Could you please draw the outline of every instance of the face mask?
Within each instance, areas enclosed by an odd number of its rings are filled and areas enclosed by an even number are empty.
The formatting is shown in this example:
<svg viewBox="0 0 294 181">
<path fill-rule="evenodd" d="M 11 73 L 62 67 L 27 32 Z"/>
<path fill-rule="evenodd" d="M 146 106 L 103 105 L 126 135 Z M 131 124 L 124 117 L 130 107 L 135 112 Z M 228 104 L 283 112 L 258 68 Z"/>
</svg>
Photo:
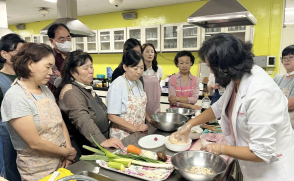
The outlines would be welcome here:
<svg viewBox="0 0 294 181">
<path fill-rule="evenodd" d="M 72 44 L 71 45 L 71 41 L 64 41 L 66 42 L 62 43 L 55 42 L 57 46 L 57 49 L 62 52 L 70 52 Z"/>
</svg>

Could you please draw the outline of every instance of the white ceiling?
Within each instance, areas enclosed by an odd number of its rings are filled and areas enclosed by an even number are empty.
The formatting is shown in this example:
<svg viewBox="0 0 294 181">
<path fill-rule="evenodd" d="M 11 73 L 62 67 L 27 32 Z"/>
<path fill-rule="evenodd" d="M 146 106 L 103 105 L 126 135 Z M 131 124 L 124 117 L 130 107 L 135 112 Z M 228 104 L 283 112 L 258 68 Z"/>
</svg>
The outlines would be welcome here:
<svg viewBox="0 0 294 181">
<path fill-rule="evenodd" d="M 57 19 L 57 12 L 56 3 L 53 3 L 42 0 L 6 0 L 7 11 L 8 15 L 8 24 L 10 25 L 22 23 L 27 23 L 48 20 Z M 138 9 L 139 9 L 177 4 L 199 1 L 201 0 L 124 0 L 122 4 L 117 7 L 109 3 L 109 0 L 77 0 L 78 16 L 82 16 L 96 14 L 100 14 L 120 11 L 124 11 Z M 44 17 L 37 11 L 42 7 L 48 8 L 50 13 Z"/>
</svg>

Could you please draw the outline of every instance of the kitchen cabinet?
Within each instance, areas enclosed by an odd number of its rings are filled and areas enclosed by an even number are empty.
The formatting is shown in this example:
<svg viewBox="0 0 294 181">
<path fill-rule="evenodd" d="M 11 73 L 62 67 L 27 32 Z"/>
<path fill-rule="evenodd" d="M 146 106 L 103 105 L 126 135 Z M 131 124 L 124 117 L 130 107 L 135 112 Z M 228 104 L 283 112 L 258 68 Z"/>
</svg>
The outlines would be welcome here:
<svg viewBox="0 0 294 181">
<path fill-rule="evenodd" d="M 110 29 L 98 30 L 98 34 L 99 50 L 100 53 L 122 52 L 123 52 L 123 47 L 124 43 L 126 40 L 126 28 L 118 28 L 116 29 Z"/>
<path fill-rule="evenodd" d="M 143 27 L 127 27 L 127 39 L 132 38 L 136 39 L 142 43 L 140 44 L 144 44 L 142 42 L 143 37 L 142 39 L 143 36 L 142 31 Z"/>
<path fill-rule="evenodd" d="M 22 36 L 23 40 L 25 40 L 27 42 L 32 42 L 32 38 L 29 34 L 29 36 Z"/>
<path fill-rule="evenodd" d="M 201 29 L 203 28 L 198 27 L 198 26 L 186 23 L 181 23 L 180 28 L 180 50 L 190 50 L 188 51 L 198 50 L 200 49 L 201 37 Z"/>
<path fill-rule="evenodd" d="M 161 25 L 161 51 L 179 51 L 180 49 L 179 42 L 180 44 L 180 24 L 178 23 L 174 24 L 167 24 Z"/>
<path fill-rule="evenodd" d="M 160 25 L 154 25 L 152 26 L 144 26 L 143 29 L 143 41 L 141 42 L 145 43 L 149 43 L 153 44 L 156 51 L 159 52 L 161 49 L 160 34 L 161 36 L 160 31 Z"/>
<path fill-rule="evenodd" d="M 88 37 L 78 37 L 72 38 L 73 44 L 73 48 L 71 49 L 76 50 L 80 49 L 82 50 L 89 53 L 98 53 L 98 49 L 97 34 L 97 30 L 93 30 L 94 34 L 94 36 Z"/>
<path fill-rule="evenodd" d="M 31 42 L 38 43 L 43 43 L 48 45 L 51 46 L 51 44 L 49 40 L 49 37 L 47 35 L 43 35 L 37 34 L 39 35 L 32 35 L 31 38 Z"/>
</svg>

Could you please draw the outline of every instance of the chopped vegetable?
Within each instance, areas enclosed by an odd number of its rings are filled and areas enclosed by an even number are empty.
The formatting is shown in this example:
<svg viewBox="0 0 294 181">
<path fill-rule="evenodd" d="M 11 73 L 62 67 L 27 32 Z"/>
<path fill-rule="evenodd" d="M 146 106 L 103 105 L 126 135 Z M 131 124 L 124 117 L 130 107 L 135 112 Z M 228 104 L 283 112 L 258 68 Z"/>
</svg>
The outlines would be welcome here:
<svg viewBox="0 0 294 181">
<path fill-rule="evenodd" d="M 145 151 L 142 156 L 144 156 L 148 158 L 154 159 L 154 158 L 155 154 L 154 156 L 153 152 L 149 151 Z"/>
<path fill-rule="evenodd" d="M 114 162 L 108 162 L 108 167 L 116 169 L 123 171 L 125 171 L 125 167 L 122 163 Z"/>
<path fill-rule="evenodd" d="M 132 163 L 135 164 L 143 166 L 152 167 L 168 168 L 172 168 L 173 166 L 172 164 L 162 163 L 149 163 L 141 161 L 133 160 L 132 159 Z"/>
<path fill-rule="evenodd" d="M 158 160 L 164 161 L 164 163 L 167 159 L 167 156 L 163 153 L 159 151 L 157 152 Z"/>
<path fill-rule="evenodd" d="M 117 156 L 106 149 L 100 146 L 95 140 L 91 134 L 90 135 L 94 143 L 105 153 L 107 157 L 112 158 L 116 157 Z"/>
<path fill-rule="evenodd" d="M 141 149 L 133 145 L 128 145 L 127 150 L 127 152 L 136 154 L 140 155 L 141 153 Z"/>
<path fill-rule="evenodd" d="M 107 161 L 110 159 L 106 156 L 98 155 L 82 155 L 80 158 L 80 160 L 102 160 Z"/>
<path fill-rule="evenodd" d="M 193 131 L 192 133 L 197 133 L 197 131 Z"/>
<path fill-rule="evenodd" d="M 86 149 L 95 153 L 102 154 L 100 155 L 105 155 L 105 153 L 95 148 L 90 147 L 90 146 L 85 145 L 81 146 L 85 149 Z"/>
<path fill-rule="evenodd" d="M 159 139 L 156 137 L 155 136 L 154 141 L 157 141 Z"/>
<path fill-rule="evenodd" d="M 122 163 L 125 167 L 130 167 L 130 166 L 132 162 L 132 160 L 131 159 L 121 158 L 116 158 L 118 159 L 113 159 L 114 162 Z"/>
<path fill-rule="evenodd" d="M 134 154 L 116 154 L 118 157 L 127 158 L 134 160 L 137 160 L 145 162 L 154 163 L 164 163 L 164 162 L 157 160 L 153 159 L 138 155 Z"/>
</svg>

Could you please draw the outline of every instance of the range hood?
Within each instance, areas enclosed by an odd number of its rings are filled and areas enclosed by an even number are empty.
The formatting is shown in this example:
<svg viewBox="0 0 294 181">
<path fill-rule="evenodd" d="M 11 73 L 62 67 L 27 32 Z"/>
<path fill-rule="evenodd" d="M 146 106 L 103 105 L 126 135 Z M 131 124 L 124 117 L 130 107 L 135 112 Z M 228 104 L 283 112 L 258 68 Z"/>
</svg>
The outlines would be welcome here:
<svg viewBox="0 0 294 181">
<path fill-rule="evenodd" d="M 69 28 L 71 36 L 74 37 L 81 37 L 94 36 L 94 32 L 76 18 L 78 18 L 77 11 L 77 0 L 57 0 L 57 12 L 58 16 L 56 20 L 52 23 L 47 26 L 40 31 L 40 34 L 44 34 L 47 35 L 47 32 L 51 25 L 57 23 L 62 23 L 66 25 Z"/>
<path fill-rule="evenodd" d="M 206 28 L 220 27 L 239 26 L 252 25 L 256 25 L 257 21 L 255 17 L 243 6 L 236 0 L 210 0 L 193 14 L 187 18 L 187 22 L 193 24 Z"/>
<path fill-rule="evenodd" d="M 5 0 L 0 0 L 0 37 L 4 36 L 5 35 L 11 33 L 15 33 L 9 29 L 8 28 L 7 13 L 6 4 Z"/>
</svg>

